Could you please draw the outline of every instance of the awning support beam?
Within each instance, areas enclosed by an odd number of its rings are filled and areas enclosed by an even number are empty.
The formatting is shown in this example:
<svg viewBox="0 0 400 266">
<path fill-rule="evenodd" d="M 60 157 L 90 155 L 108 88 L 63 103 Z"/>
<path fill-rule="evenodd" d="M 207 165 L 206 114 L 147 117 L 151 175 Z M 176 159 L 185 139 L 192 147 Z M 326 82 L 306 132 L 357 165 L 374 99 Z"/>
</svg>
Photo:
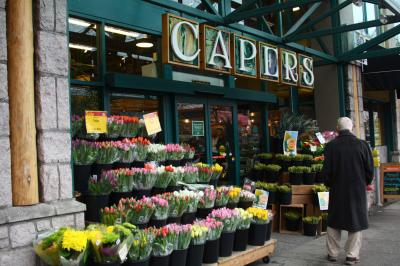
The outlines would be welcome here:
<svg viewBox="0 0 400 266">
<path fill-rule="evenodd" d="M 322 3 L 323 2 L 316 2 L 318 3 L 314 3 L 303 15 L 287 32 L 284 36 L 284 37 L 296 31 L 300 26 L 304 24 L 304 23 L 319 7 Z"/>
<path fill-rule="evenodd" d="M 218 12 L 214 7 L 210 1 L 211 0 L 201 0 L 201 1 L 208 10 L 218 16 L 220 16 Z"/>
<path fill-rule="evenodd" d="M 397 55 L 400 54 L 400 47 L 395 47 L 397 48 L 381 49 L 372 51 L 368 51 L 360 54 L 356 54 L 352 56 L 342 57 L 344 58 L 339 58 L 339 61 L 346 62 L 350 61 L 366 59 L 378 57 L 393 55 Z"/>
</svg>

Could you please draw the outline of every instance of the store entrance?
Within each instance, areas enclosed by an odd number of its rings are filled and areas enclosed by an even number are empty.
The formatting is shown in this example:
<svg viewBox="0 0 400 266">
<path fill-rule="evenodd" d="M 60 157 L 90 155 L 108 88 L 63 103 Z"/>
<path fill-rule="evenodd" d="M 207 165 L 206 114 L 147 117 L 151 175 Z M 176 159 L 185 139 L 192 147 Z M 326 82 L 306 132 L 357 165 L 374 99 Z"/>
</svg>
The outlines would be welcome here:
<svg viewBox="0 0 400 266">
<path fill-rule="evenodd" d="M 237 108 L 236 103 L 228 101 L 224 101 L 213 99 L 199 99 L 188 97 L 179 97 L 176 102 L 177 118 L 177 138 L 179 142 L 188 143 L 196 149 L 196 153 L 201 162 L 214 164 L 217 163 L 224 167 L 224 172 L 220 179 L 220 183 L 236 183 L 239 179 L 237 168 L 239 167 L 237 160 L 235 160 L 237 147 L 236 146 L 238 137 L 237 124 Z"/>
</svg>

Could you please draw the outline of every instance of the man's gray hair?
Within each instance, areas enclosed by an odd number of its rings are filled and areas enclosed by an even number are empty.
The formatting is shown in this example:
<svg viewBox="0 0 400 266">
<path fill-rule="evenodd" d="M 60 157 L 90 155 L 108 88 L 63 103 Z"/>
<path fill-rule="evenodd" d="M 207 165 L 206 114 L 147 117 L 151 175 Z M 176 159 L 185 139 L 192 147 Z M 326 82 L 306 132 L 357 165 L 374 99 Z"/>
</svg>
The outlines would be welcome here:
<svg viewBox="0 0 400 266">
<path fill-rule="evenodd" d="M 353 123 L 351 119 L 347 117 L 340 117 L 337 122 L 337 129 L 340 131 L 347 130 L 352 131 L 353 127 Z"/>
</svg>

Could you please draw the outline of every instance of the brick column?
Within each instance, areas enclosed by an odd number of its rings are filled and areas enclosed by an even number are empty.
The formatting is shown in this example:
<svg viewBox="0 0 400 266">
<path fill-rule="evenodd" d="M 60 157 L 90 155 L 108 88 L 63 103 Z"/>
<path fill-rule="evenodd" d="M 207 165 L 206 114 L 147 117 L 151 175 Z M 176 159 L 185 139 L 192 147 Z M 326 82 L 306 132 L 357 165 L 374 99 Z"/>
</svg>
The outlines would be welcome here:
<svg viewBox="0 0 400 266">
<path fill-rule="evenodd" d="M 40 190 L 41 201 L 45 202 L 63 199 L 72 198 L 72 176 L 70 164 L 71 154 L 69 95 L 68 68 L 67 13 L 67 0 L 38 0 L 36 3 L 35 28 L 36 26 L 35 35 L 36 39 L 35 50 L 36 62 L 35 66 L 36 76 L 36 89 L 35 93 L 36 101 L 36 122 L 38 133 L 37 139 L 38 147 L 39 172 Z"/>
</svg>

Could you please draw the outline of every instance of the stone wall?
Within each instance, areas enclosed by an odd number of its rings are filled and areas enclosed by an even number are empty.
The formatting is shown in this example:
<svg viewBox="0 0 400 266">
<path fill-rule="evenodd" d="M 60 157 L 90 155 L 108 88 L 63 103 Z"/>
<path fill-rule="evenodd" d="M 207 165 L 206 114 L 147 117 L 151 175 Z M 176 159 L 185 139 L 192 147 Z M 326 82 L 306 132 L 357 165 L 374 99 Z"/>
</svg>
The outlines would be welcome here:
<svg viewBox="0 0 400 266">
<path fill-rule="evenodd" d="M 37 136 L 40 203 L 32 206 L 12 207 L 11 172 L 9 118 L 9 108 L 7 78 L 6 6 L 6 0 L 0 0 L 0 149 L 1 153 L 0 162 L 0 266 L 20 266 L 39 265 L 32 248 L 32 242 L 40 233 L 63 226 L 85 227 L 84 216 L 85 205 L 78 202 L 73 198 L 71 164 L 71 150 L 69 96 L 68 65 L 67 12 L 67 0 L 33 0 L 33 7 L 35 43 L 35 105 Z"/>
</svg>

